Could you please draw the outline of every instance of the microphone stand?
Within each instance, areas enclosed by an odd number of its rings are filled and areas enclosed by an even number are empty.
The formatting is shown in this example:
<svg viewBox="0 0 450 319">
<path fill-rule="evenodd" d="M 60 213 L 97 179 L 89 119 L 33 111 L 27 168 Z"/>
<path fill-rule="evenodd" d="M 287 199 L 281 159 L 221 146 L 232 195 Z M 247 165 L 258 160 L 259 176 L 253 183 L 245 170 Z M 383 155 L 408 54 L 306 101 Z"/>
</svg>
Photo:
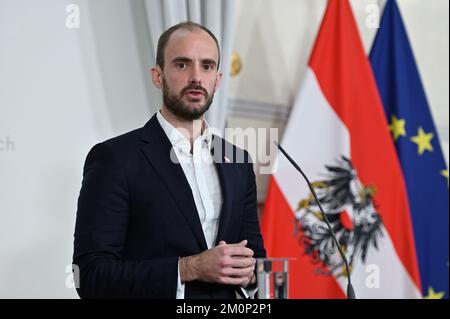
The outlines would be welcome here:
<svg viewBox="0 0 450 319">
<path fill-rule="evenodd" d="M 334 232 L 326 214 L 325 213 L 317 196 L 310 182 L 307 177 L 299 166 L 287 153 L 280 144 L 274 141 L 275 144 L 287 159 L 294 167 L 303 177 L 306 181 L 311 192 L 321 212 L 325 222 L 330 231 L 334 242 L 345 265 L 348 283 L 347 288 L 347 299 L 356 299 L 355 293 L 353 287 L 351 283 L 351 276 L 347 259 L 338 242 Z"/>
</svg>

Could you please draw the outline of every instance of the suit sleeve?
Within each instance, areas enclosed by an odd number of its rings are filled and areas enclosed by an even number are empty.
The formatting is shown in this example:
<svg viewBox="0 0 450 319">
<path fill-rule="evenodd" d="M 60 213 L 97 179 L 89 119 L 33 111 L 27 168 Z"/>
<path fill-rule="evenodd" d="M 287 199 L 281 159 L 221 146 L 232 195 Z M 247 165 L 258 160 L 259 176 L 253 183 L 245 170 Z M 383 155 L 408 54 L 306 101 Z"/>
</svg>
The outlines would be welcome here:
<svg viewBox="0 0 450 319">
<path fill-rule="evenodd" d="M 251 159 L 250 158 L 250 163 L 247 164 L 248 177 L 247 178 L 247 191 L 244 200 L 243 199 L 244 207 L 243 220 L 241 232 L 241 239 L 248 239 L 248 247 L 254 251 L 254 258 L 266 257 L 266 252 L 264 248 L 263 239 L 261 233 L 259 224 L 259 220 L 257 210 L 257 191 L 254 171 L 253 166 Z M 247 154 L 248 158 L 251 157 Z"/>
<path fill-rule="evenodd" d="M 96 145 L 88 154 L 84 168 L 82 185 L 79 197 L 75 231 L 73 263 L 78 267 L 79 274 L 75 273 L 75 280 L 79 282 L 77 291 L 81 298 L 175 298 L 177 285 L 177 272 L 178 258 L 159 258 L 135 261 L 124 260 L 123 256 L 129 221 L 130 217 L 129 196 L 126 177 L 123 167 L 107 144 L 103 143 Z"/>
</svg>

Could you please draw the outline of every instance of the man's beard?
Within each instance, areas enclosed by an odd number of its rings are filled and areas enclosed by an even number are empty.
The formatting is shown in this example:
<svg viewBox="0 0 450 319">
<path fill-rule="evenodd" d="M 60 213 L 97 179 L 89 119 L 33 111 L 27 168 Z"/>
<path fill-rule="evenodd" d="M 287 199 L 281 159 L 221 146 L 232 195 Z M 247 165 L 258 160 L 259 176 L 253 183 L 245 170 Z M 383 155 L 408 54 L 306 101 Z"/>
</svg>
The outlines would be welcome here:
<svg viewBox="0 0 450 319">
<path fill-rule="evenodd" d="M 165 79 L 163 79 L 163 101 L 166 107 L 175 115 L 183 119 L 191 121 L 199 119 L 208 111 L 213 101 L 214 93 L 214 89 L 212 95 L 209 95 L 205 88 L 201 87 L 203 86 L 193 84 L 183 88 L 178 96 L 170 94 L 168 85 Z M 198 109 L 189 107 L 182 99 L 183 95 L 190 90 L 195 90 L 202 91 L 204 95 L 205 99 L 205 103 Z"/>
</svg>

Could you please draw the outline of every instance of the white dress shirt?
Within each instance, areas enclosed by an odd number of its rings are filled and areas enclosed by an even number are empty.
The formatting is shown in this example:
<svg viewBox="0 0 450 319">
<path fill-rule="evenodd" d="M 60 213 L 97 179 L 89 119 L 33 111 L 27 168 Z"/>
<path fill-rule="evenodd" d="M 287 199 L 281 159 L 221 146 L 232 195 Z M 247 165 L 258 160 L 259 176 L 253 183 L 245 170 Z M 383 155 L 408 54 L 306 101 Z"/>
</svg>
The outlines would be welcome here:
<svg viewBox="0 0 450 319">
<path fill-rule="evenodd" d="M 195 204 L 201 223 L 208 249 L 213 247 L 216 239 L 219 223 L 219 218 L 222 205 L 222 196 L 219 178 L 211 153 L 212 134 L 207 128 L 207 122 L 201 136 L 194 141 L 192 153 L 191 152 L 191 142 L 177 129 L 162 116 L 160 112 L 157 112 L 157 118 L 160 124 L 171 143 L 173 147 L 172 152 L 174 152 L 181 166 L 192 191 Z M 185 284 L 181 284 L 179 269 L 176 299 L 184 299 Z"/>
<path fill-rule="evenodd" d="M 218 175 L 211 152 L 212 134 L 208 127 L 206 120 L 205 123 L 205 128 L 202 133 L 194 142 L 192 153 L 190 141 L 176 128 L 164 118 L 158 110 L 157 115 L 158 121 L 173 146 L 172 150 L 176 154 L 176 159 L 180 164 L 190 186 L 205 238 L 208 248 L 212 248 L 216 240 L 219 223 L 220 213 L 223 201 L 220 183 Z M 185 289 L 185 284 L 181 282 L 179 268 L 178 264 L 178 271 L 176 299 L 184 299 Z M 245 289 L 241 287 L 241 291 L 246 298 L 254 298 L 258 289 Z M 241 298 L 237 293 L 236 298 Z"/>
</svg>

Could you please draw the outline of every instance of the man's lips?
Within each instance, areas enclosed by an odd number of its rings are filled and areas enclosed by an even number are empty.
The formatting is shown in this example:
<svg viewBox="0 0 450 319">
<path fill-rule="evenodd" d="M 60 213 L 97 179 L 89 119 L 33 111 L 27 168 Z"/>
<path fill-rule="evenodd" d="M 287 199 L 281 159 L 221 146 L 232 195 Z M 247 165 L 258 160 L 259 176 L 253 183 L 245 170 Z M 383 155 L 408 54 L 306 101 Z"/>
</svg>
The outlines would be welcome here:
<svg viewBox="0 0 450 319">
<path fill-rule="evenodd" d="M 188 92 L 187 90 L 185 94 L 198 95 L 204 95 L 203 91 L 193 90 L 189 90 Z"/>
<path fill-rule="evenodd" d="M 189 90 L 187 91 L 186 91 L 185 95 L 187 95 L 192 97 L 196 97 L 196 98 L 201 96 L 205 93 L 199 90 Z"/>
</svg>

